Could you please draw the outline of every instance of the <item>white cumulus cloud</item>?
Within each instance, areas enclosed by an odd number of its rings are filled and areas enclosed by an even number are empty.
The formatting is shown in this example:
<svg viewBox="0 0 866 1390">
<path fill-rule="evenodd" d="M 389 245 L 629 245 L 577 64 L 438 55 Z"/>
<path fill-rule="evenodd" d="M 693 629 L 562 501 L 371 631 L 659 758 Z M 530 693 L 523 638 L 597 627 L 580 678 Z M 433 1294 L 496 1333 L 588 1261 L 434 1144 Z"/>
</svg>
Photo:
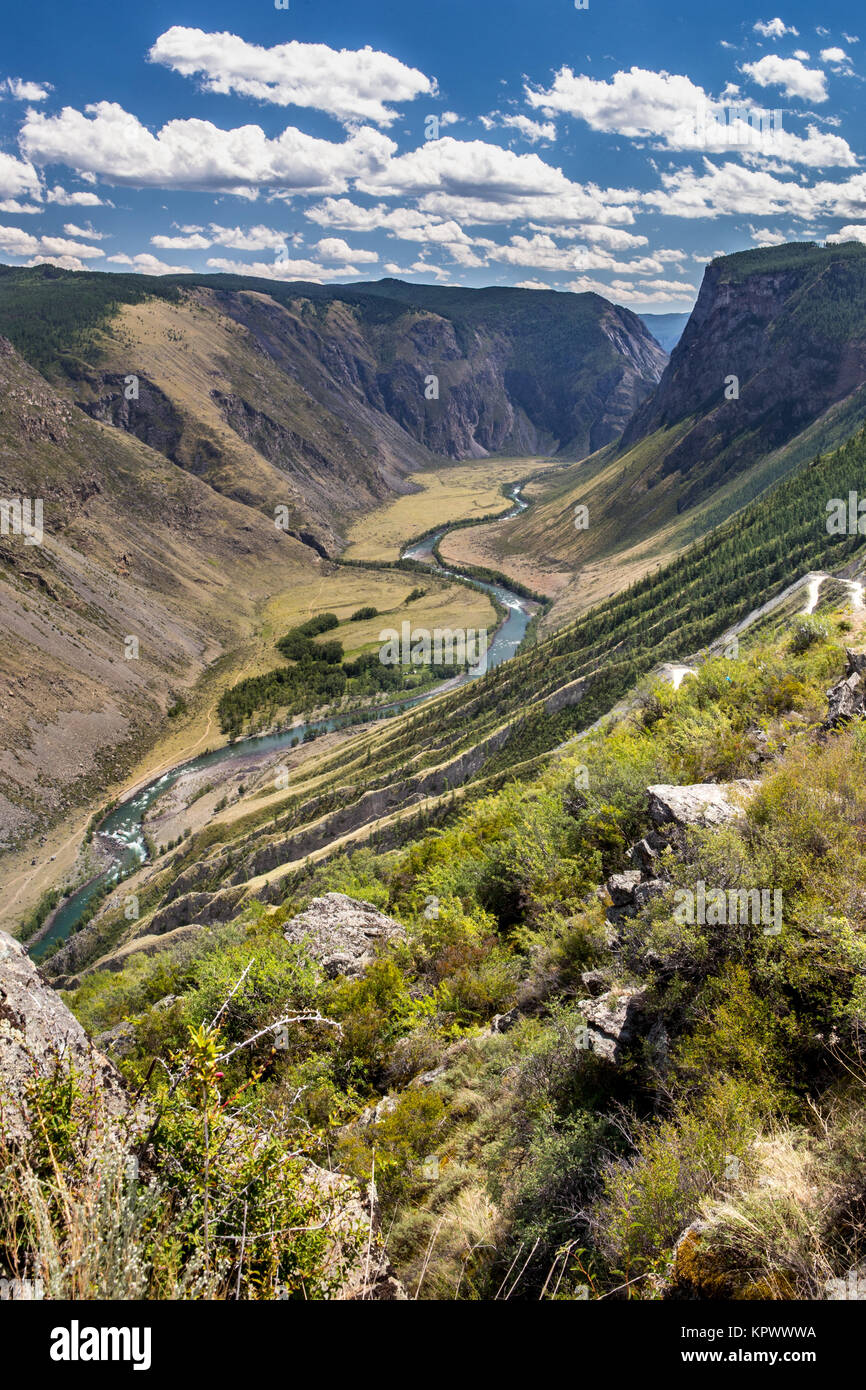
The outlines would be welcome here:
<svg viewBox="0 0 866 1390">
<path fill-rule="evenodd" d="M 15 198 L 21 195 L 40 196 L 40 184 L 37 172 L 32 164 L 0 151 L 0 196 L 7 198 Z"/>
<path fill-rule="evenodd" d="M 839 232 L 828 236 L 826 239 L 829 244 L 837 244 L 852 241 L 856 241 L 866 244 L 866 225 L 862 224 L 853 224 L 842 227 Z"/>
<path fill-rule="evenodd" d="M 820 57 L 822 62 L 830 64 L 847 64 L 851 62 L 849 56 L 845 51 L 839 47 L 830 47 L 820 51 Z"/>
<path fill-rule="evenodd" d="M 808 69 L 801 60 L 794 58 L 782 58 L 777 55 L 767 55 L 758 61 L 743 64 L 742 71 L 761 87 L 780 86 L 786 96 L 818 102 L 827 101 L 826 76 L 820 69 Z"/>
<path fill-rule="evenodd" d="M 335 237 L 321 239 L 311 248 L 321 260 L 330 263 L 336 262 L 346 264 L 350 262 L 365 263 L 373 263 L 379 260 L 378 254 L 373 251 L 350 248 L 344 239 Z"/>
<path fill-rule="evenodd" d="M 208 268 L 227 273 L 250 276 L 281 281 L 308 280 L 318 282 L 329 280 L 339 280 L 360 275 L 358 269 L 350 264 L 326 269 L 316 262 L 304 259 L 288 259 L 279 261 L 250 263 L 222 258 L 212 258 L 207 261 Z"/>
<path fill-rule="evenodd" d="M 569 68 L 563 68 L 548 91 L 526 91 L 531 105 L 560 111 L 587 122 L 592 129 L 636 139 L 655 138 L 664 148 L 680 152 L 699 150 L 709 153 L 733 152 L 748 160 L 765 158 L 820 167 L 857 165 L 856 156 L 842 136 L 823 135 L 811 126 L 806 139 L 782 128 L 771 112 L 742 101 L 736 84 L 728 83 L 721 99 L 713 100 L 687 76 L 636 68 L 619 72 L 608 82 L 574 74 Z M 787 61 L 768 56 L 760 62 L 771 65 L 773 74 Z M 752 63 L 745 70 L 760 69 L 759 82 L 771 69 Z M 814 72 L 819 84 L 825 82 L 822 72 Z M 803 64 L 793 63 L 800 73 Z"/>
<path fill-rule="evenodd" d="M 45 100 L 53 89 L 51 84 L 34 82 L 15 77 L 7 77 L 0 85 L 0 94 L 7 95 L 13 99 L 32 102 L 37 102 Z"/>
<path fill-rule="evenodd" d="M 65 206 L 104 206 L 103 200 L 95 194 L 84 191 L 68 191 L 56 184 L 53 189 L 47 191 L 45 197 L 47 202 Z"/>
<path fill-rule="evenodd" d="M 325 44 L 291 41 L 268 48 L 248 42 L 229 32 L 208 33 L 200 29 L 175 25 L 156 39 L 148 58 L 185 76 L 199 76 L 206 91 L 244 96 L 284 106 L 292 105 L 317 109 L 347 121 L 367 120 L 382 126 L 390 124 L 398 116 L 389 103 L 410 101 L 422 95 L 436 95 L 436 83 L 417 69 L 409 67 L 391 55 L 368 47 L 358 50 L 334 50 Z"/>
<path fill-rule="evenodd" d="M 135 271 L 146 274 L 157 275 L 190 273 L 188 268 L 183 266 L 174 266 L 161 261 L 150 253 L 139 253 L 133 256 L 124 253 L 120 253 L 107 258 L 110 262 L 131 267 Z"/>
<path fill-rule="evenodd" d="M 36 236 L 20 228 L 0 226 L 0 251 L 17 256 L 37 256 L 41 259 L 53 256 L 74 256 L 80 261 L 102 257 L 103 253 L 100 248 L 84 244 L 76 240 L 52 236 Z"/>
<path fill-rule="evenodd" d="M 481 117 L 481 122 L 485 129 L 492 129 L 499 126 L 516 130 L 525 139 L 532 144 L 542 140 L 550 142 L 556 139 L 556 127 L 554 121 L 540 122 L 521 114 L 504 114 L 500 112 L 494 112 L 487 116 Z"/>
<path fill-rule="evenodd" d="M 254 199 L 261 190 L 301 193 L 344 191 L 349 178 L 363 172 L 374 177 L 397 147 L 386 135 L 365 125 L 351 131 L 345 141 L 338 143 L 314 137 L 290 126 L 271 140 L 257 124 L 225 130 L 200 119 L 178 119 L 167 122 L 156 135 L 117 103 L 104 101 L 87 107 L 84 113 L 68 106 L 52 117 L 30 109 L 21 131 L 21 149 L 37 164 L 59 163 L 117 185 L 229 192 Z"/>
<path fill-rule="evenodd" d="M 768 38 L 781 38 L 788 34 L 799 37 L 799 31 L 793 26 L 788 26 L 778 17 L 768 21 L 757 21 L 753 26 L 754 31 Z"/>
</svg>

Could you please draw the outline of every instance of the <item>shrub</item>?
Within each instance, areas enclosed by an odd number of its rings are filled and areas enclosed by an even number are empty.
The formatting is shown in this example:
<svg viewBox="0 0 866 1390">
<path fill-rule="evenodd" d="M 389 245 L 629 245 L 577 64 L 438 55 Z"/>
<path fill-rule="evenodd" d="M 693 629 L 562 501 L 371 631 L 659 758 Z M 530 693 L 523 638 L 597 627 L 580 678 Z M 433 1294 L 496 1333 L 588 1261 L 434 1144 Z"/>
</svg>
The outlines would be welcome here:
<svg viewBox="0 0 866 1390">
<path fill-rule="evenodd" d="M 793 620 L 790 648 L 794 655 L 801 655 L 816 644 L 826 642 L 829 638 L 829 627 L 825 621 L 813 615 L 804 615 Z"/>
<path fill-rule="evenodd" d="M 275 1298 L 283 1291 L 290 1297 L 327 1297 L 337 1282 L 340 1260 L 333 1260 L 327 1228 L 333 1216 L 333 1199 L 309 1181 L 303 1162 L 274 1133 L 257 1128 L 246 1113 L 240 1122 L 236 1096 L 222 1094 L 218 1067 L 222 1037 L 217 1029 L 191 1030 L 173 1082 L 159 1081 L 149 1099 L 145 1134 L 140 1110 L 120 1119 L 105 1112 L 100 1095 L 87 1078 L 59 1067 L 28 1084 L 27 1096 L 31 1133 L 24 1147 L 13 1152 L 0 1131 L 0 1256 L 8 1268 L 40 1281 L 50 1299 Z M 346 1231 L 342 1257 L 360 1256 L 360 1236 Z M 242 1227 L 246 1233 L 242 1247 L 236 1238 Z M 142 1169 L 129 1161 L 137 1152 Z"/>
<path fill-rule="evenodd" d="M 733 1172 L 739 1173 L 759 1126 L 752 1089 L 735 1079 L 715 1079 L 704 1097 L 695 1102 L 681 1101 L 671 1118 L 656 1124 L 642 1120 L 633 1124 L 634 1156 L 607 1164 L 603 1194 L 593 1209 L 592 1220 L 597 1247 L 607 1260 L 615 1277 L 626 1280 L 662 1272 L 677 1240 L 687 1225 L 697 1216 L 703 1199 L 721 1191 Z"/>
</svg>

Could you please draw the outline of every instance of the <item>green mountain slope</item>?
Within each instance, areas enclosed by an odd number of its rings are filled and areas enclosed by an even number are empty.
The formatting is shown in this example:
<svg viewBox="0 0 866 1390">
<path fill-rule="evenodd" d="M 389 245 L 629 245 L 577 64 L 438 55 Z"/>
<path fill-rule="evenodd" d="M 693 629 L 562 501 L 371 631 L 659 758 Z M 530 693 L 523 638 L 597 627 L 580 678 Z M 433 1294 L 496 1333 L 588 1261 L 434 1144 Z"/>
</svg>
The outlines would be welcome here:
<svg viewBox="0 0 866 1390">
<path fill-rule="evenodd" d="M 0 339 L 0 498 L 42 501 L 42 543 L 30 544 L 11 528 L 0 536 L 0 607 L 4 644 L 0 737 L 4 773 L 0 801 L 0 843 L 30 836 L 83 801 L 103 798 L 107 787 L 128 768 L 180 696 L 225 649 L 238 643 L 269 593 L 316 579 L 322 562 L 305 546 L 277 529 L 264 516 L 223 495 L 136 438 L 89 419 Z"/>
<path fill-rule="evenodd" d="M 829 585 L 819 617 L 802 620 L 783 607 L 736 651 L 709 660 L 677 692 L 660 685 L 638 691 L 628 710 L 546 760 L 537 751 L 599 710 L 677 636 L 702 642 L 817 562 L 854 568 L 864 559 L 863 537 L 829 538 L 825 500 L 866 483 L 866 431 L 839 451 L 776 488 L 659 576 L 494 673 L 468 691 L 347 745 L 330 781 L 370 778 L 393 738 L 411 732 L 401 764 L 409 770 L 446 722 L 452 752 L 465 728 L 508 706 L 508 678 L 521 671 L 520 749 L 492 748 L 463 797 L 453 783 L 436 808 L 413 801 L 414 824 L 378 826 L 379 839 L 360 848 L 345 839 L 243 897 L 243 875 L 305 819 L 297 804 L 280 824 L 254 813 L 265 779 L 248 796 L 249 820 L 233 837 L 184 845 L 152 880 L 136 883 L 148 919 L 131 927 L 109 909 L 90 932 L 107 946 L 138 932 L 104 969 L 65 979 L 73 1009 L 104 1046 L 115 1046 L 129 1083 L 163 1099 L 166 1087 L 152 1057 L 180 1053 L 192 1030 L 219 1015 L 220 1099 L 242 1093 L 248 1115 L 363 1184 L 375 1178 L 389 1254 L 405 1284 L 423 1299 L 586 1299 L 633 1299 L 770 1300 L 845 1297 L 862 1254 L 862 1034 L 864 1011 L 864 744 L 862 723 L 826 730 L 827 687 L 846 673 L 845 645 L 863 647 L 866 618 L 840 586 Z M 319 968 L 322 944 L 309 927 L 358 910 L 357 900 L 387 913 L 391 929 L 361 973 Z M 686 825 L 660 815 L 679 786 L 726 796 L 725 822 Z M 582 704 L 544 712 L 531 699 L 596 659 Z M 57 971 L 86 963 L 82 940 L 48 963 Z M 275 1047 L 273 1021 L 303 1015 Z"/>
<path fill-rule="evenodd" d="M 479 795 L 512 776 L 533 775 L 564 740 L 595 722 L 659 663 L 684 661 L 810 571 L 847 569 L 860 563 L 865 537 L 827 534 L 827 500 L 866 488 L 866 430 L 839 450 L 777 486 L 667 566 L 471 684 L 347 739 L 338 748 L 306 759 L 289 777 L 286 790 L 274 790 L 270 772 L 264 771 L 231 816 L 218 817 L 173 856 L 159 859 L 144 874 L 149 911 L 176 899 L 178 880 L 212 892 L 233 886 L 271 902 L 280 902 L 307 858 L 325 858 L 351 844 L 404 842 L 449 813 L 456 797 Z M 126 924 L 116 917 L 62 951 L 54 968 L 67 971 L 122 939 Z M 173 908 L 174 925 L 183 925 L 183 909 Z"/>
</svg>

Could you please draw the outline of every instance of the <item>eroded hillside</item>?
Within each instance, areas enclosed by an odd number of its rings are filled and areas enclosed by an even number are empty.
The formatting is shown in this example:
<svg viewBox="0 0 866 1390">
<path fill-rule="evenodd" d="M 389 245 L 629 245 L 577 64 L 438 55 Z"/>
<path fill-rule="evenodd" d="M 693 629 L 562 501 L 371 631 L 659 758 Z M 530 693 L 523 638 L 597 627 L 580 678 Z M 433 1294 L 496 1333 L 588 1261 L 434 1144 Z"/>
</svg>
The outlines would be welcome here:
<svg viewBox="0 0 866 1390">
<path fill-rule="evenodd" d="M 227 646 L 236 643 L 268 592 L 307 580 L 322 563 L 308 548 L 274 527 L 267 517 L 229 498 L 133 436 L 92 420 L 27 365 L 4 339 L 0 350 L 0 496 L 43 501 L 43 538 L 38 545 L 12 532 L 0 537 L 4 696 L 0 708 L 3 778 L 0 836 L 6 843 L 34 830 L 83 801 L 101 798 L 172 706 Z"/>
</svg>

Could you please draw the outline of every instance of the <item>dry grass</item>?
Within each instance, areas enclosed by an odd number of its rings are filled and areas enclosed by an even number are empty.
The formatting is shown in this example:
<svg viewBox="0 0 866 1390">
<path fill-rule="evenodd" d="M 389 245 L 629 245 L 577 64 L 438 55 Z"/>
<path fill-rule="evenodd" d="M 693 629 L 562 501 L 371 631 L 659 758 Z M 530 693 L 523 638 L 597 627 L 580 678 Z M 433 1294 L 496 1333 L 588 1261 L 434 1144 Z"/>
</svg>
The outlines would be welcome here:
<svg viewBox="0 0 866 1390">
<path fill-rule="evenodd" d="M 426 470 L 412 474 L 409 479 L 421 490 L 398 498 L 353 524 L 345 558 L 373 561 L 398 558 L 402 547 L 407 541 L 431 528 L 458 520 L 467 520 L 511 509 L 502 492 L 503 485 L 513 483 L 542 468 L 557 466 L 551 461 L 534 458 L 498 459 L 460 463 L 435 470 Z"/>
</svg>

